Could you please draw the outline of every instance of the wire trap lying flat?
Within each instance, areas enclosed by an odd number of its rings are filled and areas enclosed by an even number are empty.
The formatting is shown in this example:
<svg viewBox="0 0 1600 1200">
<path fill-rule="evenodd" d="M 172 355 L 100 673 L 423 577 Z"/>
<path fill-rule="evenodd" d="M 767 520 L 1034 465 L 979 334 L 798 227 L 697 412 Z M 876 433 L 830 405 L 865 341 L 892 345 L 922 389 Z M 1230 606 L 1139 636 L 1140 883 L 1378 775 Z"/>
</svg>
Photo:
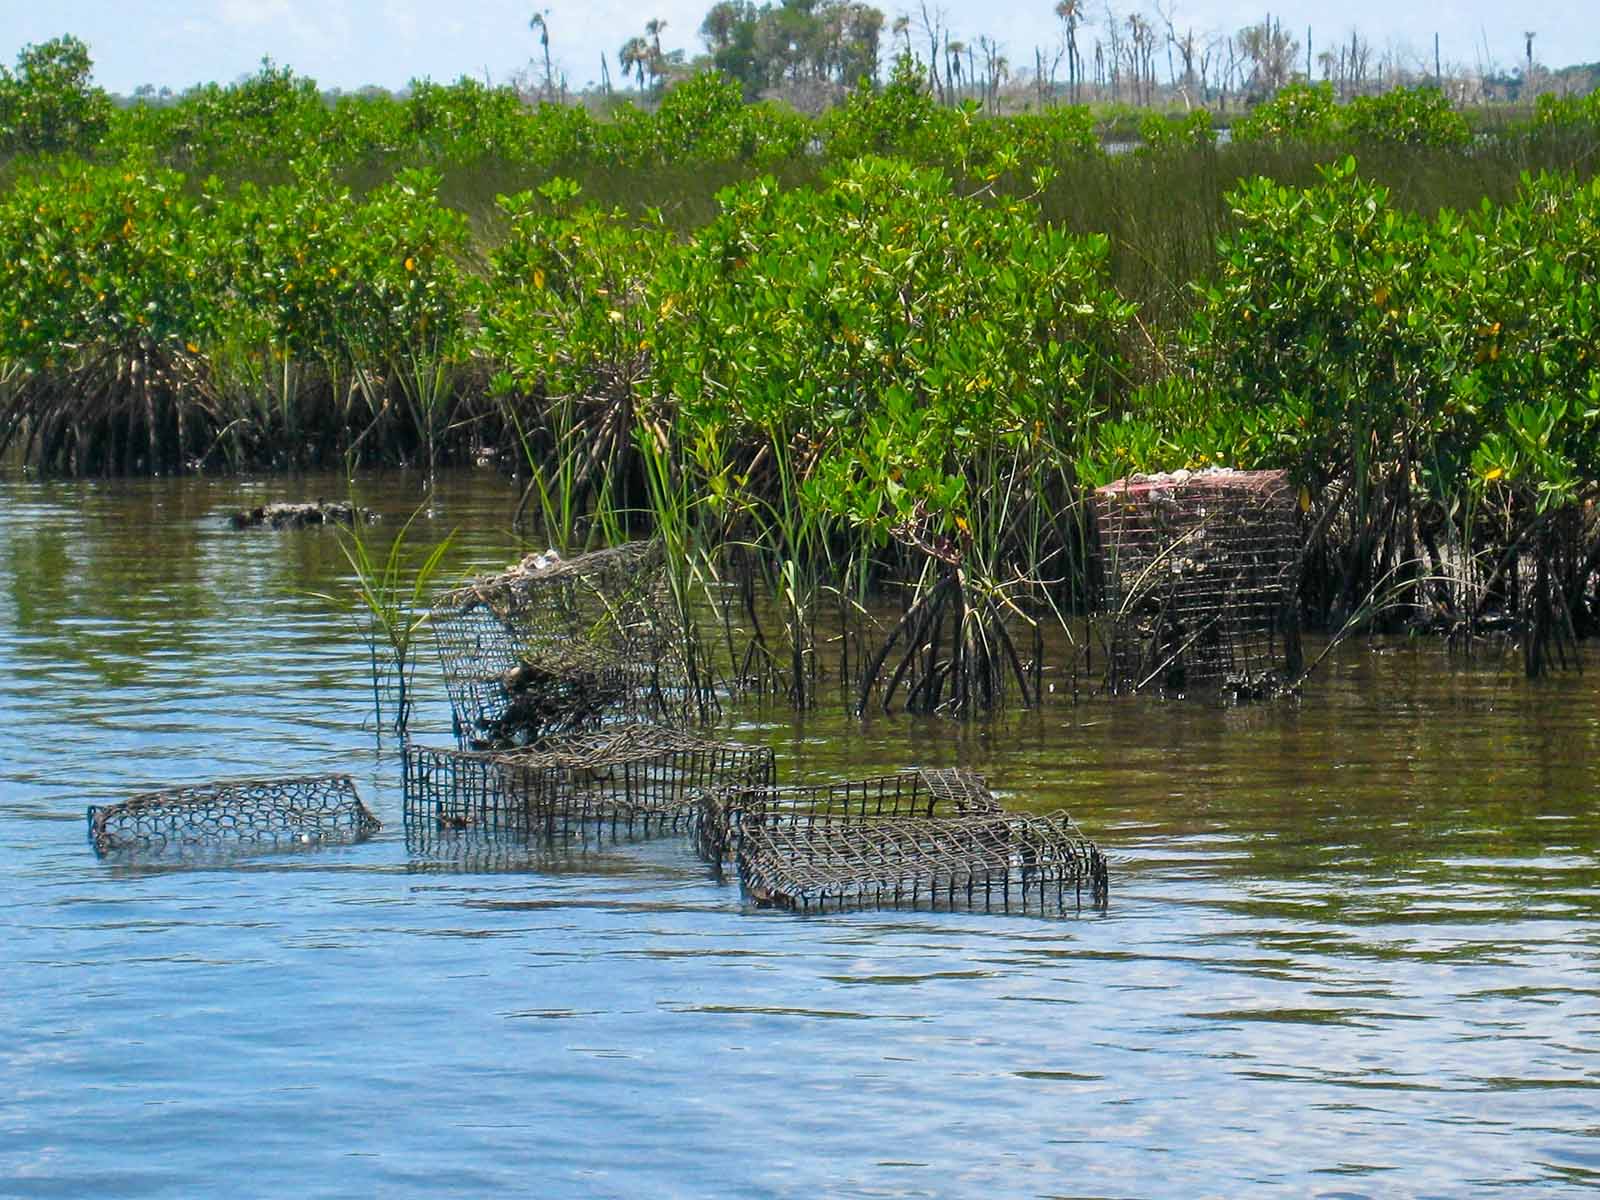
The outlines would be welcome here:
<svg viewBox="0 0 1600 1200">
<path fill-rule="evenodd" d="M 442 838 L 493 840 L 590 838 L 599 830 L 615 835 L 646 835 L 684 828 L 702 790 L 728 786 L 770 787 L 776 771 L 772 749 L 719 741 L 683 731 L 654 725 L 622 725 L 548 740 L 535 747 L 493 751 L 442 750 L 410 745 L 405 750 L 405 813 L 408 847 L 433 850 Z"/>
<path fill-rule="evenodd" d="M 289 846 L 350 843 L 367 838 L 381 827 L 377 818 L 361 803 L 351 778 L 342 774 L 293 778 L 221 781 L 141 794 L 114 805 L 88 807 L 89 838 L 100 855 L 129 850 L 159 851 L 194 847 Z"/>
<path fill-rule="evenodd" d="M 813 824 L 820 822 L 862 822 L 880 819 L 961 815 L 999 812 L 999 806 L 982 776 L 966 769 L 917 769 L 851 781 L 815 785 L 723 787 L 702 792 L 694 809 L 692 833 L 699 855 L 708 862 L 719 863 L 731 852 L 739 827 L 746 822 Z"/>
<path fill-rule="evenodd" d="M 1064 812 L 1045 816 L 994 813 L 960 817 L 898 818 L 867 822 L 814 821 L 741 823 L 734 852 L 742 888 L 757 904 L 800 911 L 872 907 L 906 907 L 1055 914 L 1084 905 L 1105 906 L 1109 893 L 1105 858 Z"/>
</svg>

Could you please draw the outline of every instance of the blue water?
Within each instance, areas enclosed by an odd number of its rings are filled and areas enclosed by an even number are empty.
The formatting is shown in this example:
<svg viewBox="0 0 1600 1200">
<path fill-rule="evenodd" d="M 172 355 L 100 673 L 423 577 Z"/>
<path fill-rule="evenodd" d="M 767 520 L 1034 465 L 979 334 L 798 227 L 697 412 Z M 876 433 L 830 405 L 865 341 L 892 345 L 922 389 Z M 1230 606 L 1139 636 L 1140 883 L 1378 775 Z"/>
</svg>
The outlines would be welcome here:
<svg viewBox="0 0 1600 1200">
<path fill-rule="evenodd" d="M 1145 701 L 1059 703 L 991 725 L 753 711 L 730 715 L 727 736 L 773 745 L 785 779 L 834 778 L 912 764 L 977 766 L 1015 806 L 1067 807 L 1113 857 L 1110 909 L 1061 919 L 901 912 L 801 917 L 748 909 L 674 838 L 598 847 L 498 871 L 453 872 L 407 855 L 393 742 L 375 738 L 364 653 L 350 621 L 309 592 L 340 590 L 348 573 L 327 533 L 230 533 L 220 518 L 247 501 L 331 494 L 329 480 L 47 485 L 0 481 L 0 1196 L 479 1196 L 499 1192 L 561 1197 L 1461 1196 L 1498 1192 L 1581 1195 L 1600 1183 L 1600 884 L 1596 670 L 1527 685 L 1509 662 L 1452 663 L 1438 646 L 1341 649 L 1301 702 L 1233 712 Z M 386 827 L 372 842 L 171 870 L 101 862 L 85 841 L 84 807 L 153 786 L 238 775 L 347 770 Z M 509 560 L 514 492 L 485 475 L 448 479 L 423 535 L 462 530 L 455 569 Z M 435 669 L 425 660 L 415 729 L 445 743 L 449 721 Z M 364 483 L 391 529 L 415 501 L 414 480 Z"/>
</svg>

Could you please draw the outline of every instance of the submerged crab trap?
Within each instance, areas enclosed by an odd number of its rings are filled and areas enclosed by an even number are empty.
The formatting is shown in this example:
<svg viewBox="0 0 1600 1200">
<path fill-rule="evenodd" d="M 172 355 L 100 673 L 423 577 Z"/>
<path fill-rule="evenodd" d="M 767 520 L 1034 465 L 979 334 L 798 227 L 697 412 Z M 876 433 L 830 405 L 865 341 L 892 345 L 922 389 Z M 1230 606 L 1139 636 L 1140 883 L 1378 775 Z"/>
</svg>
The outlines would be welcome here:
<svg viewBox="0 0 1600 1200">
<path fill-rule="evenodd" d="M 405 750 L 405 815 L 408 843 L 413 850 L 439 848 L 440 843 L 464 845 L 473 841 L 579 840 L 599 836 L 642 836 L 684 828 L 703 788 L 770 786 L 776 770 L 772 749 L 725 742 L 661 726 L 623 725 L 552 740 L 539 746 L 493 751 L 440 750 L 412 745 Z"/>
<path fill-rule="evenodd" d="M 1295 493 L 1284 471 L 1239 471 L 1222 469 L 1131 477 L 1096 489 L 1095 507 L 1100 550 L 1102 627 L 1105 631 L 1108 685 L 1115 692 L 1155 687 L 1174 692 L 1235 690 L 1247 695 L 1267 690 L 1299 670 L 1298 628 L 1293 606 L 1298 548 Z"/>
<path fill-rule="evenodd" d="M 808 912 L 853 908 L 895 907 L 1058 914 L 1090 904 L 1103 907 L 1109 898 L 1106 859 L 1064 812 L 1042 816 L 991 812 L 949 817 L 896 817 L 879 820 L 764 820 L 742 822 L 734 845 L 741 887 L 758 905 Z"/>
<path fill-rule="evenodd" d="M 88 807 L 89 838 L 100 855 L 129 851 L 155 852 L 266 846 L 285 847 L 351 843 L 366 838 L 381 828 L 378 819 L 361 803 L 351 779 L 343 774 L 283 779 L 223 781 L 141 794 L 114 805 Z"/>
<path fill-rule="evenodd" d="M 697 851 L 704 860 L 718 864 L 733 850 L 741 827 L 758 824 L 802 826 L 872 822 L 882 820 L 998 813 L 1000 807 L 981 776 L 965 769 L 917 769 L 844 782 L 777 787 L 769 780 L 706 789 L 699 794 L 692 816 L 692 831 Z"/>
<path fill-rule="evenodd" d="M 546 738 L 598 726 L 606 718 L 640 719 L 662 716 L 683 686 L 671 664 L 672 627 L 660 544 L 637 541 L 563 560 L 551 553 L 529 557 L 507 571 L 469 583 L 438 598 L 430 613 L 460 745 L 479 750 L 534 744 Z"/>
</svg>

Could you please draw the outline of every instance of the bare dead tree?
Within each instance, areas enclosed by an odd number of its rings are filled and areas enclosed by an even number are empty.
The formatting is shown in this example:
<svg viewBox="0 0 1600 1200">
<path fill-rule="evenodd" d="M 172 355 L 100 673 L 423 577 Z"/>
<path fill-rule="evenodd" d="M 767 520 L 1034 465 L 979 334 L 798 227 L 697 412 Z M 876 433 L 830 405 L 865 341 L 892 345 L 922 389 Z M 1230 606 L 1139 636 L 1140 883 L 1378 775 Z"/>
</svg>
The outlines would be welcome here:
<svg viewBox="0 0 1600 1200">
<path fill-rule="evenodd" d="M 1109 73 L 1109 85 L 1113 101 L 1120 99 L 1121 69 L 1124 50 L 1120 31 L 1121 27 L 1119 19 L 1108 0 L 1105 6 L 1107 49 L 1105 67 Z"/>
<path fill-rule="evenodd" d="M 940 56 L 940 46 L 944 36 L 945 15 L 942 9 L 936 8 L 930 13 L 927 0 L 920 0 L 920 7 L 922 26 L 930 44 L 929 63 L 930 78 L 935 94 L 941 103 L 949 103 L 949 98 L 945 82 L 941 77 L 939 68 Z"/>
<path fill-rule="evenodd" d="M 985 57 L 983 90 L 985 104 L 992 111 L 998 112 L 999 87 L 1003 79 L 1009 75 L 1009 63 L 1003 54 L 999 43 L 985 36 L 980 36 L 979 45 Z"/>
<path fill-rule="evenodd" d="M 1370 43 L 1360 35 L 1359 31 L 1352 28 L 1346 77 L 1344 98 L 1348 99 L 1352 96 L 1358 94 L 1364 89 L 1372 51 Z"/>
<path fill-rule="evenodd" d="M 1054 12 L 1065 28 L 1065 43 L 1067 51 L 1070 99 L 1072 103 L 1078 103 L 1082 76 L 1082 63 L 1077 44 L 1077 31 L 1083 20 L 1082 0 L 1058 0 Z"/>
<path fill-rule="evenodd" d="M 1250 84 L 1253 91 L 1261 95 L 1270 95 L 1284 86 L 1289 80 L 1298 57 L 1299 44 L 1282 32 L 1281 25 L 1269 18 L 1260 25 L 1248 26 L 1238 32 L 1237 40 L 1252 69 Z"/>
<path fill-rule="evenodd" d="M 1044 52 L 1036 47 L 1036 84 L 1040 109 L 1045 106 L 1047 95 L 1050 103 L 1054 103 L 1056 92 L 1056 76 L 1066 52 L 1065 41 L 1058 41 L 1053 57 L 1049 60 L 1048 73 L 1046 70 Z"/>
</svg>

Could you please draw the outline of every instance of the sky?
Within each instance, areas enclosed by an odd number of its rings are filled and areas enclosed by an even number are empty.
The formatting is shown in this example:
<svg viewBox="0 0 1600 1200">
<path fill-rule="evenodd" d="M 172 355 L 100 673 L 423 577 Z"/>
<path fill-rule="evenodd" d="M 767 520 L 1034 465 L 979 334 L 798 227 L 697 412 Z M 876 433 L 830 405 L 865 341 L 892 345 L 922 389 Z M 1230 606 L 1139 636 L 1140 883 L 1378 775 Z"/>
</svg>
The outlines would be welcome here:
<svg viewBox="0 0 1600 1200">
<path fill-rule="evenodd" d="M 651 0 L 647 3 L 485 0 L 0 0 L 0 61 L 10 64 L 23 46 L 70 32 L 89 44 L 98 84 L 125 95 L 143 83 L 180 90 L 200 82 L 227 83 L 256 70 L 265 55 L 328 88 L 351 90 L 370 84 L 396 89 L 417 77 L 448 83 L 465 74 L 499 84 L 526 68 L 540 51 L 527 23 L 535 7 L 548 12 L 552 56 L 574 88 L 598 80 L 600 55 L 609 57 L 614 81 L 620 78 L 615 51 L 652 17 L 666 19 L 663 48 L 703 53 L 698 28 L 712 0 Z M 1391 0 L 1292 0 L 1275 7 L 1267 0 L 1113 0 L 1116 12 L 1169 10 L 1178 31 L 1230 32 L 1263 19 L 1268 10 L 1303 45 L 1308 24 L 1315 51 L 1346 38 L 1354 27 L 1378 50 L 1391 46 L 1431 66 L 1434 33 L 1438 32 L 1445 65 L 1516 67 L 1524 60 L 1524 31 L 1535 31 L 1535 61 L 1551 66 L 1600 61 L 1600 0 L 1466 0 L 1454 3 L 1398 4 Z M 1034 46 L 1053 47 L 1060 35 L 1052 0 L 930 0 L 929 8 L 943 13 L 953 36 L 973 41 L 982 33 L 998 40 L 1014 66 L 1032 66 Z M 1088 45 L 1104 21 L 1105 0 L 1087 0 L 1092 24 L 1079 46 Z M 903 2 L 878 3 L 891 20 L 904 11 L 917 23 L 917 11 Z"/>
</svg>

